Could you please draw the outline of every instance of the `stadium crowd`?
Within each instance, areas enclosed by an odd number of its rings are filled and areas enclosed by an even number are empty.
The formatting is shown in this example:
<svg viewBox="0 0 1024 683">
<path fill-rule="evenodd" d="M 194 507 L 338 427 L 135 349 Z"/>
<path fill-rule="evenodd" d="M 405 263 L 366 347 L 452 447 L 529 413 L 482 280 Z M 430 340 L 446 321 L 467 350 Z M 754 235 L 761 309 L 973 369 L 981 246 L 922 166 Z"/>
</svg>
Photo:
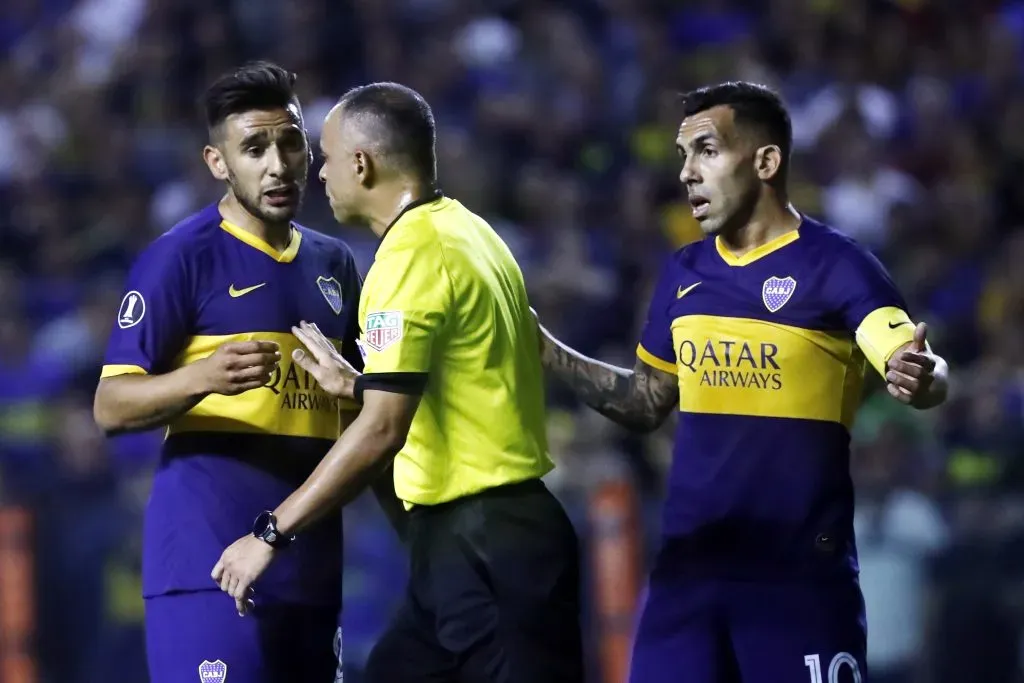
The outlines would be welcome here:
<svg viewBox="0 0 1024 683">
<path fill-rule="evenodd" d="M 856 424 L 853 472 L 858 488 L 857 531 L 869 623 L 869 658 L 874 681 L 1022 681 L 1020 648 L 1024 608 L 1024 282 L 1024 2 L 920 0 L 400 0 L 203 2 L 199 0 L 5 0 L 0 6 L 0 438 L 1 502 L 31 508 L 37 527 L 38 653 L 43 682 L 145 681 L 138 570 L 140 524 L 160 433 L 105 439 L 92 422 L 91 397 L 127 266 L 141 246 L 222 192 L 200 161 L 205 134 L 195 99 L 212 77 L 250 58 L 268 57 L 297 72 L 307 126 L 315 142 L 325 112 L 349 86 L 374 80 L 397 80 L 422 92 L 438 114 L 441 187 L 495 224 L 523 266 L 535 308 L 558 336 L 582 352 L 630 366 L 649 291 L 664 255 L 700 235 L 677 179 L 675 92 L 709 82 L 737 78 L 770 84 L 784 94 L 794 116 L 794 203 L 872 247 L 888 267 L 953 370 L 953 395 L 945 407 L 925 414 L 904 409 L 872 386 Z M 549 435 L 559 467 L 549 481 L 574 512 L 585 540 L 587 488 L 625 471 L 640 491 L 651 537 L 671 432 L 636 438 L 576 406 L 552 386 Z M 346 655 L 352 678 L 394 603 L 404 569 L 402 550 L 369 498 L 346 514 Z M 302 217 L 311 228 L 337 232 L 315 178 Z M 343 229 L 365 273 L 377 245 L 369 231 Z"/>
</svg>

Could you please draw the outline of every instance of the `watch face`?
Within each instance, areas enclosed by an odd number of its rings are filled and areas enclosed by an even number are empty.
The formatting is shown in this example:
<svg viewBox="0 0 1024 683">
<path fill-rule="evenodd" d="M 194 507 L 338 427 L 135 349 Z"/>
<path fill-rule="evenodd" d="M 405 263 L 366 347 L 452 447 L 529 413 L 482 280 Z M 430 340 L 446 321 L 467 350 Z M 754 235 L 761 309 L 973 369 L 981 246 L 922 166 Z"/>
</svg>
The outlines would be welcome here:
<svg viewBox="0 0 1024 683">
<path fill-rule="evenodd" d="M 268 512 L 262 512 L 256 519 L 253 526 L 253 534 L 259 537 L 263 537 L 263 536 L 271 525 L 272 514 Z"/>
</svg>

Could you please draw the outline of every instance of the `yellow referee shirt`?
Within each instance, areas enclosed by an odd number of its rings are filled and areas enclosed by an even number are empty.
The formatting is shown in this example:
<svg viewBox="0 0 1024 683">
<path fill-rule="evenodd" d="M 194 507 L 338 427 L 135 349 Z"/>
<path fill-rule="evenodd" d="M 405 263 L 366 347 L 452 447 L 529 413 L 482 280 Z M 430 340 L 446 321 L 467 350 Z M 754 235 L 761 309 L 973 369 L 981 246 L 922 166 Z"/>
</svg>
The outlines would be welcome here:
<svg viewBox="0 0 1024 683">
<path fill-rule="evenodd" d="M 423 393 L 405 445 L 395 460 L 395 485 L 397 496 L 408 504 L 435 505 L 497 486 L 540 477 L 554 468 L 547 451 L 543 378 L 536 327 L 530 312 L 522 273 L 507 246 L 486 222 L 455 200 L 439 196 L 409 206 L 385 233 L 363 287 L 360 301 L 361 345 L 364 355 L 363 388 Z"/>
</svg>

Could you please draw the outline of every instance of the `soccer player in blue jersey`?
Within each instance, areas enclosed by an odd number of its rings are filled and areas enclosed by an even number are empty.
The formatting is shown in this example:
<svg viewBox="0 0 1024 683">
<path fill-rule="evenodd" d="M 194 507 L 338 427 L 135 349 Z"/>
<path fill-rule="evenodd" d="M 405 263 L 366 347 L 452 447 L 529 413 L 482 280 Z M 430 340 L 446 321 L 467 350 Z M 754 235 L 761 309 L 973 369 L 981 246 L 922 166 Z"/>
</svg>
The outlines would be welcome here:
<svg viewBox="0 0 1024 683">
<path fill-rule="evenodd" d="M 947 393 L 947 364 L 927 346 L 925 324 L 913 324 L 902 298 L 881 264 L 851 239 L 796 210 L 788 201 L 786 181 L 791 143 L 791 121 L 779 97 L 766 88 L 746 83 L 726 83 L 688 93 L 676 142 L 692 212 L 708 238 L 678 250 L 668 259 L 652 297 L 633 370 L 615 367 L 584 357 L 544 333 L 544 365 L 589 405 L 624 426 L 652 430 L 678 409 L 676 443 L 663 512 L 661 545 L 653 565 L 637 631 L 631 666 L 631 682 L 744 683 L 833 683 L 866 681 L 864 607 L 859 585 L 853 522 L 854 495 L 849 471 L 850 431 L 867 365 L 881 373 L 892 398 L 920 409 L 941 404 Z"/>
<path fill-rule="evenodd" d="M 204 96 L 210 141 L 202 154 L 212 174 L 227 185 L 226 195 L 158 238 L 136 259 L 108 346 L 94 405 L 95 419 L 108 433 L 168 427 L 145 518 L 143 572 L 148 661 L 152 683 L 269 683 L 334 681 L 338 665 L 342 554 L 341 516 L 329 515 L 294 542 L 255 587 L 253 618 L 238 619 L 239 607 L 209 577 L 223 547 L 253 525 L 262 510 L 273 509 L 310 475 L 352 415 L 290 359 L 299 344 L 289 330 L 301 320 L 313 321 L 356 367 L 362 367 L 355 342 L 360 281 L 352 254 L 345 244 L 293 222 L 303 196 L 311 155 L 292 74 L 270 63 L 253 63 L 217 79 Z M 290 540 L 266 534 L 258 519 L 256 530 L 267 543 L 283 547 Z"/>
</svg>

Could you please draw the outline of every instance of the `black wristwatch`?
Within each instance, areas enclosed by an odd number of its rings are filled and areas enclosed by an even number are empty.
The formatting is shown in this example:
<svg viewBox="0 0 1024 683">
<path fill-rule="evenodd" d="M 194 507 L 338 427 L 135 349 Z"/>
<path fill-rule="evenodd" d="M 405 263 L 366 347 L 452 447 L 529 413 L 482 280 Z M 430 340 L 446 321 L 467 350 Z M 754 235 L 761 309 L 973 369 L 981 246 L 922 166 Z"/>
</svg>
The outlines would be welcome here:
<svg viewBox="0 0 1024 683">
<path fill-rule="evenodd" d="M 295 536 L 285 536 L 278 531 L 276 518 L 271 511 L 264 511 L 258 516 L 254 522 L 252 530 L 253 535 L 277 550 L 287 547 L 294 540 Z"/>
</svg>

